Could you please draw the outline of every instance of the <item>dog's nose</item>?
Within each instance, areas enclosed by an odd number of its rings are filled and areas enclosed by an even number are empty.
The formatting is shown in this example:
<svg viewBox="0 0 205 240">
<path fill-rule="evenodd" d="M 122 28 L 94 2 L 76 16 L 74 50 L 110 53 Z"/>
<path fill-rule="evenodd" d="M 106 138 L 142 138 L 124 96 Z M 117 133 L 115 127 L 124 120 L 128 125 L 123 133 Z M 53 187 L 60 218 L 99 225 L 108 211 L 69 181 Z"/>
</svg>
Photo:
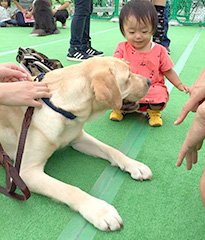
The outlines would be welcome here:
<svg viewBox="0 0 205 240">
<path fill-rule="evenodd" d="M 147 84 L 150 88 L 151 82 L 151 80 L 147 78 Z"/>
</svg>

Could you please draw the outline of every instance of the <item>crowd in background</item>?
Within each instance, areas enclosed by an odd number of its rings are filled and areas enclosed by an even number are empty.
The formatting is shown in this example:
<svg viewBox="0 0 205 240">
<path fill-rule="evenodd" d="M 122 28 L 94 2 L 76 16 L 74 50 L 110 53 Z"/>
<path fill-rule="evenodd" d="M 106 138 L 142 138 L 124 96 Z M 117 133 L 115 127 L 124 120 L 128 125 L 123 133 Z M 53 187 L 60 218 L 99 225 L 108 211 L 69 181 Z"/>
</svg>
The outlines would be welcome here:
<svg viewBox="0 0 205 240">
<path fill-rule="evenodd" d="M 25 27 L 32 27 L 34 26 L 34 22 L 35 20 L 33 15 L 34 11 L 34 0 L 0 0 L 0 27 L 20 26 Z M 71 1 L 57 0 L 47 0 L 50 2 L 53 14 L 53 18 L 54 17 L 56 21 L 60 21 L 62 24 L 62 28 L 66 28 L 66 21 L 68 18 L 72 13 Z"/>
</svg>

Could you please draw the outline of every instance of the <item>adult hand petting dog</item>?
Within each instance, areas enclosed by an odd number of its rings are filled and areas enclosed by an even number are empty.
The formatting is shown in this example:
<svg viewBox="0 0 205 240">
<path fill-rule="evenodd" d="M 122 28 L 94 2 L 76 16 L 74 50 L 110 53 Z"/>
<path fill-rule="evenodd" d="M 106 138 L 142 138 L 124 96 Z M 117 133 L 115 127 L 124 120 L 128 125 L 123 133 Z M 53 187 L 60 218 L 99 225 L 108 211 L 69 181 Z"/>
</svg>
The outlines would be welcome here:
<svg viewBox="0 0 205 240">
<path fill-rule="evenodd" d="M 0 64 L 0 82 L 5 82 L 2 84 L 0 84 L 0 104 L 4 105 L 17 106 L 29 106 L 41 108 L 42 104 L 36 100 L 36 99 L 44 97 L 46 98 L 50 98 L 51 96 L 45 83 L 33 82 L 31 76 L 23 69 L 13 63 L 6 63 L 4 64 Z"/>
</svg>

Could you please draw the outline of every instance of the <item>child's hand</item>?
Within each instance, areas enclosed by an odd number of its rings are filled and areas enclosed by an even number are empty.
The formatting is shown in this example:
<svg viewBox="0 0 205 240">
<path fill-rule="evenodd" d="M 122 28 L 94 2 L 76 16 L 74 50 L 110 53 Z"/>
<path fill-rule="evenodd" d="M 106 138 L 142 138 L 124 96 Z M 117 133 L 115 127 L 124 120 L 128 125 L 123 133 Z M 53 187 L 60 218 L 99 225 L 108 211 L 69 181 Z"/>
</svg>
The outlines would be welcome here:
<svg viewBox="0 0 205 240">
<path fill-rule="evenodd" d="M 26 17 L 29 18 L 31 18 L 33 14 L 32 13 L 31 11 L 30 11 L 26 13 Z"/>
<path fill-rule="evenodd" d="M 180 83 L 177 87 L 179 90 L 185 92 L 187 94 L 189 91 L 189 87 L 188 86 L 183 84 L 184 83 Z"/>
<path fill-rule="evenodd" d="M 28 10 L 27 9 L 23 9 L 21 10 L 23 14 L 27 14 Z"/>
</svg>

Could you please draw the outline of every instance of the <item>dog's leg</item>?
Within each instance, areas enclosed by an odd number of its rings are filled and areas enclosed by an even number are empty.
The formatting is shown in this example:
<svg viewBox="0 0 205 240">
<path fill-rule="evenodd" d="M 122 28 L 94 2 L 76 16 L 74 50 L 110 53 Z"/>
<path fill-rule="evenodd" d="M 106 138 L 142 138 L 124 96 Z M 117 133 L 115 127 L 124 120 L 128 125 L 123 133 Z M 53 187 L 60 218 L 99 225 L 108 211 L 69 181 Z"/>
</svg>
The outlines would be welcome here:
<svg viewBox="0 0 205 240">
<path fill-rule="evenodd" d="M 152 174 L 151 170 L 147 166 L 142 163 L 132 159 L 128 157 L 116 149 L 113 148 L 99 141 L 93 137 L 82 131 L 82 134 L 70 144 L 75 149 L 86 154 L 101 158 L 106 159 L 114 166 L 119 166 L 122 170 L 130 173 L 133 179 L 140 180 L 152 179 Z"/>
<path fill-rule="evenodd" d="M 20 174 L 22 178 L 25 182 L 29 189 L 33 192 L 44 195 L 51 198 L 66 204 L 78 212 L 87 220 L 91 223 L 97 228 L 104 231 L 111 231 L 118 230 L 122 228 L 122 220 L 115 208 L 109 204 L 102 200 L 95 198 L 78 188 L 67 184 L 53 178 L 44 173 L 44 169 L 45 161 L 39 161 L 42 160 L 42 153 L 41 155 L 41 159 L 38 159 L 38 163 L 36 165 L 36 159 L 35 154 L 30 155 L 23 158 L 29 160 L 28 162 L 24 162 L 21 168 Z M 39 153 L 36 154 L 39 158 Z"/>
</svg>

